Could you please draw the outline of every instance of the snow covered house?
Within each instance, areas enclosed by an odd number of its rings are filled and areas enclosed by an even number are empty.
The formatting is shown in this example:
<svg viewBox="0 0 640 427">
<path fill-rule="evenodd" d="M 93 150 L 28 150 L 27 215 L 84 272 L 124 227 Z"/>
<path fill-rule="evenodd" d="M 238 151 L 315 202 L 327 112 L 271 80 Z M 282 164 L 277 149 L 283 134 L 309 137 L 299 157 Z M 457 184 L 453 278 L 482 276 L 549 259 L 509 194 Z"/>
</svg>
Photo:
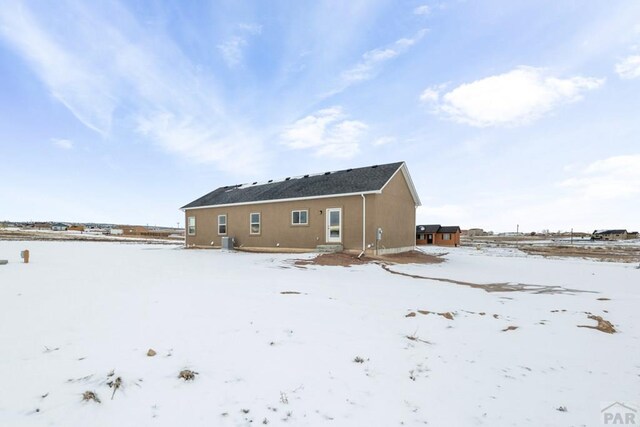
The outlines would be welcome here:
<svg viewBox="0 0 640 427">
<path fill-rule="evenodd" d="M 421 204 L 405 162 L 393 163 L 292 177 L 260 183 L 244 184 L 221 187 L 182 207 L 186 219 L 186 247 L 221 247 L 223 238 L 231 238 L 234 246 L 243 248 L 318 249 L 348 250 L 383 253 L 403 252 L 414 249 L 416 208 Z"/>
</svg>

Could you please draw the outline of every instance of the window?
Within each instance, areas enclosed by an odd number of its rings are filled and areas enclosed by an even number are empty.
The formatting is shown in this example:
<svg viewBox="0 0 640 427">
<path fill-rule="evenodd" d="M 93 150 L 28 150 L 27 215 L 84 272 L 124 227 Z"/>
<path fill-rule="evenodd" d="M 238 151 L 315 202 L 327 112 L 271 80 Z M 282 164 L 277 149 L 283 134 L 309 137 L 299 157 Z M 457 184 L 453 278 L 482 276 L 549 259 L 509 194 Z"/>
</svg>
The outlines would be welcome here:
<svg viewBox="0 0 640 427">
<path fill-rule="evenodd" d="M 260 234 L 261 230 L 261 214 L 259 213 L 251 213 L 250 216 L 250 234 Z"/>
<path fill-rule="evenodd" d="M 187 226 L 188 235 L 190 235 L 192 236 L 196 234 L 196 218 L 193 216 L 189 217 L 188 218 L 188 228 Z"/>
<path fill-rule="evenodd" d="M 227 233 L 227 216 L 225 215 L 218 215 L 218 234 L 221 235 L 226 235 Z"/>
<path fill-rule="evenodd" d="M 451 240 L 451 234 L 449 233 L 443 233 L 443 240 Z"/>
<path fill-rule="evenodd" d="M 295 210 L 293 211 L 292 212 L 292 217 L 291 221 L 292 225 L 307 225 L 308 223 L 308 211 L 306 210 Z"/>
</svg>

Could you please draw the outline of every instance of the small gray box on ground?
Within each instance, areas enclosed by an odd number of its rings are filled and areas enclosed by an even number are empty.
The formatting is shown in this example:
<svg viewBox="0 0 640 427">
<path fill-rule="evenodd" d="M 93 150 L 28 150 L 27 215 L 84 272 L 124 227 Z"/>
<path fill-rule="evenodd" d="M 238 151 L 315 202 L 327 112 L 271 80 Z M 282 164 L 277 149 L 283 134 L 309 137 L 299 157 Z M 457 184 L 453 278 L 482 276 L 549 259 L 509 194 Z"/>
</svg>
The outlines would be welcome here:
<svg viewBox="0 0 640 427">
<path fill-rule="evenodd" d="M 222 241 L 221 245 L 222 249 L 227 250 L 232 250 L 234 249 L 233 244 L 233 238 L 231 237 L 222 237 Z"/>
</svg>

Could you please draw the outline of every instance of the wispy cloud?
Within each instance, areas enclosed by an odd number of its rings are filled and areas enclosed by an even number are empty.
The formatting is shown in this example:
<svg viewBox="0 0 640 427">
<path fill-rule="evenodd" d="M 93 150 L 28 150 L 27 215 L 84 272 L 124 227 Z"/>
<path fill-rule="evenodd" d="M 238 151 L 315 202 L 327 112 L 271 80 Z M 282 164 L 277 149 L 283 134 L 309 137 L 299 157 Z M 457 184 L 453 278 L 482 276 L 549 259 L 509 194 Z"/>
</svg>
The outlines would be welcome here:
<svg viewBox="0 0 640 427">
<path fill-rule="evenodd" d="M 397 142 L 397 138 L 388 136 L 384 136 L 374 140 L 373 143 L 374 146 L 381 146 L 395 143 Z"/>
<path fill-rule="evenodd" d="M 575 176 L 561 182 L 559 186 L 571 189 L 579 196 L 591 199 L 596 203 L 610 199 L 634 197 L 640 194 L 640 154 L 611 157 L 593 162 L 582 170 Z"/>
<path fill-rule="evenodd" d="M 168 151 L 195 161 L 215 163 L 221 169 L 237 172 L 238 166 L 228 160 L 250 146 L 254 156 L 238 156 L 256 167 L 265 161 L 258 153 L 262 152 L 262 141 L 254 136 L 251 128 L 226 113 L 215 83 L 211 78 L 203 79 L 195 66 L 167 36 L 161 33 L 151 34 L 141 27 L 129 13 L 116 4 L 110 4 L 109 13 L 98 13 L 77 5 L 70 4 L 67 11 L 77 19 L 67 21 L 64 33 L 49 25 L 49 21 L 35 15 L 23 2 L 9 2 L 0 7 L 0 36 L 26 60 L 54 97 L 67 107 L 80 122 L 109 139 L 113 121 L 118 120 L 118 126 L 133 126 L 129 130 Z M 261 30 L 259 26 L 244 26 L 238 31 L 255 34 Z"/>
<path fill-rule="evenodd" d="M 413 13 L 416 15 L 427 15 L 430 13 L 431 9 L 427 4 L 416 7 L 413 11 Z"/>
<path fill-rule="evenodd" d="M 615 69 L 616 73 L 622 78 L 627 79 L 632 79 L 640 77 L 640 55 L 630 55 L 625 58 L 616 64 Z"/>
<path fill-rule="evenodd" d="M 228 67 L 233 68 L 237 67 L 242 63 L 244 56 L 244 51 L 248 44 L 248 37 L 258 35 L 262 32 L 262 25 L 241 23 L 236 26 L 235 34 L 231 36 L 217 46 L 221 53 Z"/>
<path fill-rule="evenodd" d="M 64 150 L 68 150 L 72 149 L 74 145 L 72 141 L 67 139 L 52 138 L 51 140 L 52 144 L 56 147 Z"/>
<path fill-rule="evenodd" d="M 442 95 L 439 87 L 428 88 L 420 95 L 423 101 L 434 107 L 434 111 L 458 122 L 480 127 L 524 124 L 534 120 L 562 104 L 580 100 L 585 91 L 596 89 L 604 84 L 605 79 L 577 76 L 566 78 L 559 78 L 551 75 L 547 69 L 522 66 L 506 73 L 485 78 L 461 85 Z"/>
<path fill-rule="evenodd" d="M 359 144 L 368 127 L 365 123 L 355 120 L 349 120 L 340 105 L 320 110 L 297 121 L 283 131 L 281 135 L 282 142 L 291 149 L 313 149 L 315 156 L 337 158 L 351 158 L 359 152 Z"/>
<path fill-rule="evenodd" d="M 412 38 L 402 38 L 387 46 L 378 48 L 365 52 L 358 63 L 342 72 L 338 83 L 335 88 L 324 96 L 330 96 L 342 92 L 350 86 L 373 78 L 378 74 L 385 63 L 398 56 L 406 52 L 426 35 L 427 29 L 421 29 Z"/>
</svg>

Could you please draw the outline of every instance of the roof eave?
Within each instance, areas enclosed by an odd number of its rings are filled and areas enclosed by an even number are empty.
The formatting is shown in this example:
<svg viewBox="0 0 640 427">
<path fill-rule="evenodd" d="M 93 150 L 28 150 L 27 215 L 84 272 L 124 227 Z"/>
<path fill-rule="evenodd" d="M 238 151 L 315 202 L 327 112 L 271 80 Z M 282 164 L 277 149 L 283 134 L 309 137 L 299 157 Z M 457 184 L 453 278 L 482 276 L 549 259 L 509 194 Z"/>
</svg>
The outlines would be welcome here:
<svg viewBox="0 0 640 427">
<path fill-rule="evenodd" d="M 293 201 L 319 199 L 341 197 L 358 196 L 362 194 L 380 194 L 383 190 L 374 190 L 372 191 L 366 191 L 349 193 L 304 197 L 292 198 L 278 199 L 254 201 L 237 203 L 222 204 L 199 206 L 191 207 L 185 206 L 179 209 L 184 212 L 188 210 L 211 208 L 216 208 L 237 206 L 261 204 L 275 203 Z"/>
</svg>

